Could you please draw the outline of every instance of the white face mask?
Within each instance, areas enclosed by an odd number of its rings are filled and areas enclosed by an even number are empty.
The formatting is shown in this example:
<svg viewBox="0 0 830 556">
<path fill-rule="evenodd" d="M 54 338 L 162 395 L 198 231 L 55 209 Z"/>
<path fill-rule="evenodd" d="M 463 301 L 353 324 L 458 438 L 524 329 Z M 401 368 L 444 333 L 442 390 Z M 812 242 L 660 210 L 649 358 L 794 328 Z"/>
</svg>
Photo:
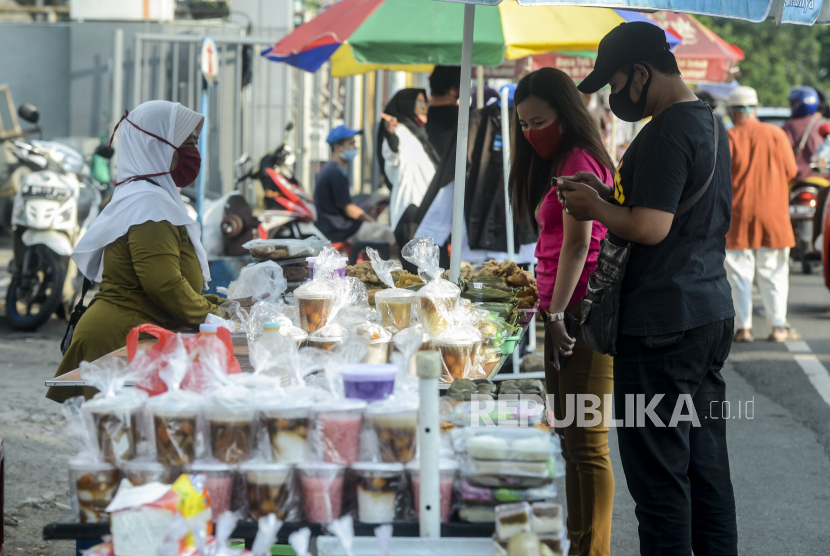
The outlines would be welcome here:
<svg viewBox="0 0 830 556">
<path fill-rule="evenodd" d="M 340 154 L 340 156 L 343 160 L 348 162 L 354 159 L 357 153 L 357 149 L 356 148 L 354 149 L 347 149 Z"/>
</svg>

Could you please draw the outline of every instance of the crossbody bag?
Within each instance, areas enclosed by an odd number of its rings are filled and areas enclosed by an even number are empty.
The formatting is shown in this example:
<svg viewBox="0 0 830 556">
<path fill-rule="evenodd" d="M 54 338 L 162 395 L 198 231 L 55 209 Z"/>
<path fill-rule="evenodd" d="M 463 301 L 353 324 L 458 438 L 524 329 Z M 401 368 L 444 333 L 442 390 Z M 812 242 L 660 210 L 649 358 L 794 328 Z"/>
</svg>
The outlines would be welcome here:
<svg viewBox="0 0 830 556">
<path fill-rule="evenodd" d="M 618 332 L 621 285 L 630 256 L 633 242 L 620 246 L 610 241 L 610 232 L 602 242 L 597 261 L 597 267 L 589 277 L 586 296 L 582 299 L 581 314 L 581 321 L 583 337 L 590 348 L 602 354 L 616 355 L 616 343 Z M 715 159 L 712 171 L 704 185 L 694 194 L 678 206 L 674 219 L 676 219 L 695 205 L 707 191 L 713 179 L 717 163 L 719 132 L 716 116 L 713 112 Z"/>
</svg>

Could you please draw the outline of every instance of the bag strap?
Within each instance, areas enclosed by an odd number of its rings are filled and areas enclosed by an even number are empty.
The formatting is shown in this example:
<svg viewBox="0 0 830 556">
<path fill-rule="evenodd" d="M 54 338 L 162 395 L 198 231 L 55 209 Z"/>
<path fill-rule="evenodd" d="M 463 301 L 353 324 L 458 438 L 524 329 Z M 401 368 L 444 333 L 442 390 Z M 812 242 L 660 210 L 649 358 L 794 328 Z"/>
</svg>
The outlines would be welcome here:
<svg viewBox="0 0 830 556">
<path fill-rule="evenodd" d="M 713 123 L 714 127 L 714 162 L 712 171 L 705 184 L 693 195 L 678 205 L 676 213 L 674 218 L 677 218 L 687 211 L 702 198 L 708 189 L 713 179 L 717 165 L 719 138 L 719 129 L 717 119 L 715 113 L 712 112 Z"/>
<path fill-rule="evenodd" d="M 85 298 L 92 285 L 92 281 L 85 277 L 84 278 L 81 296 L 72 313 L 64 336 L 61 342 L 61 351 L 63 355 L 65 355 L 70 346 L 75 327 L 86 310 L 84 303 Z"/>
<path fill-rule="evenodd" d="M 813 117 L 808 124 L 799 143 L 799 144 L 795 151 L 795 154 L 800 154 L 804 150 L 809 139 L 810 133 L 812 129 L 818 118 Z"/>
</svg>

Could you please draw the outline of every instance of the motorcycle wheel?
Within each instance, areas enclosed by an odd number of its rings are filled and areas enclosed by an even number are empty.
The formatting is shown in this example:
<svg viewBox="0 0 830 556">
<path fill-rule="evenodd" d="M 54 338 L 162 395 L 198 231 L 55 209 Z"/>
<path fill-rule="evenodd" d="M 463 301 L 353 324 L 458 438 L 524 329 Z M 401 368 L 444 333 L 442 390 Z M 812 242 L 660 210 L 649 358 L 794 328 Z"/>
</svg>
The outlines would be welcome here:
<svg viewBox="0 0 830 556">
<path fill-rule="evenodd" d="M 20 330 L 35 330 L 44 324 L 58 308 L 62 299 L 65 272 L 62 259 L 59 255 L 44 246 L 32 247 L 28 269 L 21 269 L 12 277 L 7 294 L 7 319 L 11 326 Z"/>
</svg>

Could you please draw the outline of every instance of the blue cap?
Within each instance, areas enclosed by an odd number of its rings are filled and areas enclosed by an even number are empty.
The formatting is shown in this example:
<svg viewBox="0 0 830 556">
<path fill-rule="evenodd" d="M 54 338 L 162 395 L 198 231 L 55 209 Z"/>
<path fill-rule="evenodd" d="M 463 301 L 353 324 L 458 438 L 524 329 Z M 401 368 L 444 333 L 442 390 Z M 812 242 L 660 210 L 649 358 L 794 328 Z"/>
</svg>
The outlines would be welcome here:
<svg viewBox="0 0 830 556">
<path fill-rule="evenodd" d="M 280 324 L 277 322 L 266 322 L 262 325 L 264 329 L 271 329 L 271 330 L 280 328 Z"/>
<path fill-rule="evenodd" d="M 357 135 L 362 134 L 362 130 L 353 130 L 344 125 L 340 125 L 332 129 L 327 136 L 327 143 L 331 146 L 341 141 Z"/>
</svg>

